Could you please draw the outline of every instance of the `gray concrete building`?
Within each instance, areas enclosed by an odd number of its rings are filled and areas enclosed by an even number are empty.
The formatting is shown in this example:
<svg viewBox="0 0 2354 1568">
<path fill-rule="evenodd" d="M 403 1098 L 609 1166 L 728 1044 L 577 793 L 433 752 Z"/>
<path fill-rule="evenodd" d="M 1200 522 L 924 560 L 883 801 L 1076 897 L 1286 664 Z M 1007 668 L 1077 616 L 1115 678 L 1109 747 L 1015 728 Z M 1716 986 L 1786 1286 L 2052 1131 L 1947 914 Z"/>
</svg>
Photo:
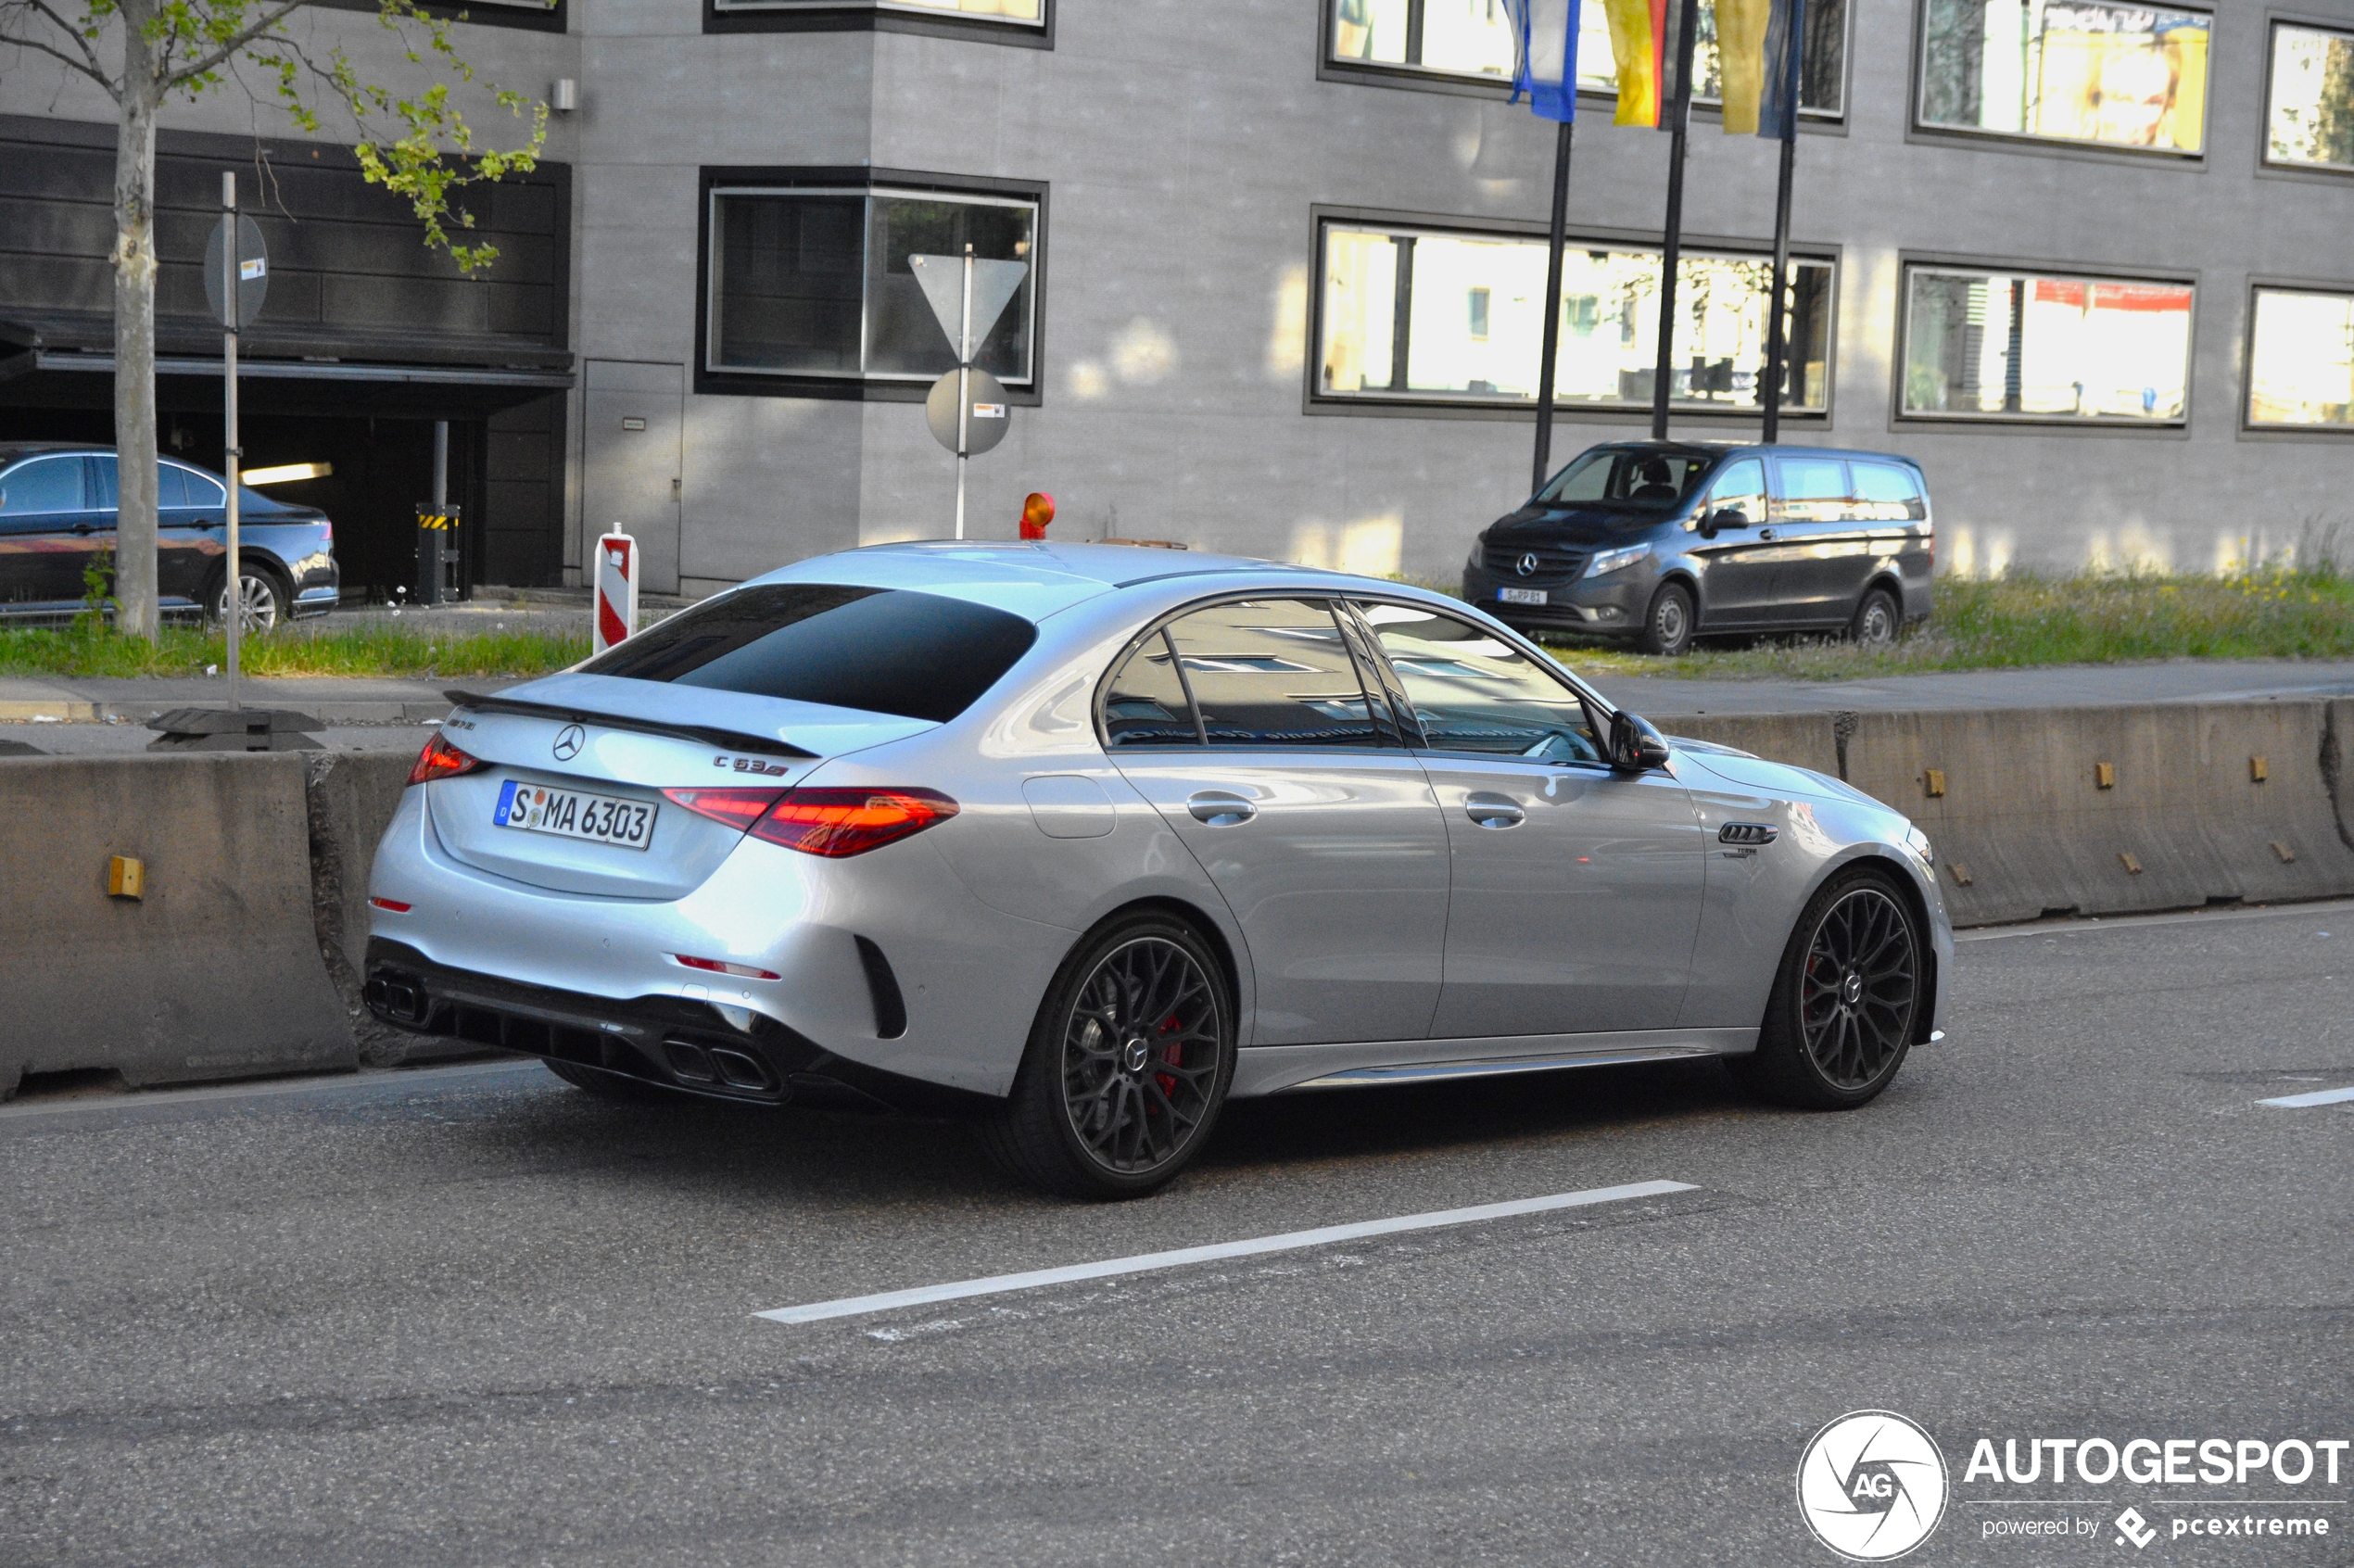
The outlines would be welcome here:
<svg viewBox="0 0 2354 1568">
<path fill-rule="evenodd" d="M 480 414 L 481 528 L 529 543 L 479 550 L 480 576 L 576 580 L 586 538 L 620 521 L 646 543 L 650 588 L 702 593 L 804 554 L 949 531 L 956 463 L 928 435 L 920 398 L 952 359 L 906 257 L 974 248 L 1031 270 L 982 356 L 1014 403 L 1009 438 L 970 465 L 972 533 L 1010 538 L 1025 492 L 1057 496 L 1056 538 L 1134 537 L 1437 578 L 1458 570 L 1473 533 L 1526 493 L 1553 128 L 1507 101 L 1498 0 L 558 0 L 554 6 L 477 6 L 458 34 L 491 78 L 539 93 L 559 77 L 580 84 L 548 148 L 564 235 L 536 273 L 561 319 L 502 323 L 553 384 Z M 1798 269 L 1786 439 L 1905 452 L 1930 476 L 1946 571 L 2144 563 L 2200 571 L 2284 550 L 2348 517 L 2346 439 L 2354 421 L 2354 0 L 2310 0 L 2297 10 L 2052 0 L 1813 0 L 1793 230 Z M 1587 0 L 1570 221 L 1557 456 L 1647 430 L 1667 136 L 1613 123 L 1602 0 Z M 1699 109 L 1690 149 L 1675 389 L 1679 434 L 1743 437 L 1756 429 L 1776 150 Z M 46 61 L 0 54 L 0 116 L 19 141 L 108 114 Z M 221 94 L 166 120 L 182 135 L 297 137 L 270 110 Z M 45 272 L 8 259 L 0 322 L 62 309 Z M 26 254 L 42 201 L 15 189 L 0 249 Z M 368 40 L 369 18 L 320 12 L 301 24 Z M 18 376 L 0 430 L 25 421 L 38 377 Z M 526 532 L 501 507 L 539 508 Z"/>
</svg>

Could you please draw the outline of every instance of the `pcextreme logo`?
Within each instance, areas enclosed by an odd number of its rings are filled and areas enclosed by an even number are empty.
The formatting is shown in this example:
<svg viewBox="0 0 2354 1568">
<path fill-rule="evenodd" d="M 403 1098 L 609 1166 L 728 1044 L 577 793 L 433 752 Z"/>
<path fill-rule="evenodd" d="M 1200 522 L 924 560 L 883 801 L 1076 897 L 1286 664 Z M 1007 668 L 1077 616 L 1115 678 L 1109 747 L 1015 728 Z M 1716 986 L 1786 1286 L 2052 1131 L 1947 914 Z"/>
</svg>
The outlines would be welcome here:
<svg viewBox="0 0 2354 1568">
<path fill-rule="evenodd" d="M 1949 1477 L 1942 1453 L 1925 1430 L 1904 1416 L 1883 1410 L 1863 1410 L 1842 1415 L 1818 1431 L 1805 1448 L 1798 1469 L 1797 1492 L 1801 1514 L 1816 1537 L 1832 1551 L 1850 1561 L 1874 1562 L 1901 1558 L 1929 1537 L 1942 1519 L 1948 1500 Z"/>
</svg>

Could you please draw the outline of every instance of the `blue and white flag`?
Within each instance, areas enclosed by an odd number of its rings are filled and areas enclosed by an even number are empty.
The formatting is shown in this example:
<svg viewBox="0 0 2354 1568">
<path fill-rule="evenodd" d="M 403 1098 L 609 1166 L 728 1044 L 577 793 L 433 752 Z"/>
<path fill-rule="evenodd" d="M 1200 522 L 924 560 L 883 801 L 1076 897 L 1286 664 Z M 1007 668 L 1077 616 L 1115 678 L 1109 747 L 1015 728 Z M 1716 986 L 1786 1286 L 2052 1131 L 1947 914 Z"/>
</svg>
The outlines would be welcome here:
<svg viewBox="0 0 2354 1568">
<path fill-rule="evenodd" d="M 1576 100 L 1578 21 L 1579 0 L 1507 0 L 1513 30 L 1515 48 L 1513 103 L 1525 95 L 1534 113 L 1541 118 L 1567 124 L 1574 120 Z"/>
</svg>

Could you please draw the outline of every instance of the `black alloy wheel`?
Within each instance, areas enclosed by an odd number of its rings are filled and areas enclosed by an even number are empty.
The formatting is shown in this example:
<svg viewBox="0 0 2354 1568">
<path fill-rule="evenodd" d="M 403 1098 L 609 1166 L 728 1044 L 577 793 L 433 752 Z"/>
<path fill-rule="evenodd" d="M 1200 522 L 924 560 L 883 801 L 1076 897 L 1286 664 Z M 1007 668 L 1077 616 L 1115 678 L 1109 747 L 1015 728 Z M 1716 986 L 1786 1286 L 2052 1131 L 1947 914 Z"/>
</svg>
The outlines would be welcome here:
<svg viewBox="0 0 2354 1568">
<path fill-rule="evenodd" d="M 1690 651 L 1696 630 L 1696 609 L 1691 591 L 1680 583 L 1672 582 L 1660 587 L 1650 605 L 1637 643 L 1641 651 L 1673 657 Z"/>
<path fill-rule="evenodd" d="M 1877 874 L 1858 871 L 1833 879 L 1810 901 L 1790 941 L 1753 1055 L 1727 1058 L 1728 1067 L 1745 1086 L 1782 1103 L 1812 1108 L 1842 1109 L 1862 1106 L 1886 1089 L 1906 1056 L 1924 1000 L 1924 946 L 1917 922 L 1905 900 Z"/>
<path fill-rule="evenodd" d="M 1233 1011 L 1221 969 L 1196 932 L 1172 917 L 1153 915 L 1120 921 L 1080 948 L 1050 990 L 1032 1033 L 1013 1095 L 984 1129 L 991 1151 L 1014 1175 L 1062 1195 L 1100 1198 L 1133 1197 L 1157 1190 L 1178 1173 L 1208 1138 L 1231 1081 L 1234 1057 Z"/>
<path fill-rule="evenodd" d="M 1892 646 L 1903 628 L 1901 610 L 1892 595 L 1883 588 L 1875 588 L 1864 594 L 1850 627 L 1850 636 L 1854 642 L 1865 649 L 1877 651 Z"/>
</svg>

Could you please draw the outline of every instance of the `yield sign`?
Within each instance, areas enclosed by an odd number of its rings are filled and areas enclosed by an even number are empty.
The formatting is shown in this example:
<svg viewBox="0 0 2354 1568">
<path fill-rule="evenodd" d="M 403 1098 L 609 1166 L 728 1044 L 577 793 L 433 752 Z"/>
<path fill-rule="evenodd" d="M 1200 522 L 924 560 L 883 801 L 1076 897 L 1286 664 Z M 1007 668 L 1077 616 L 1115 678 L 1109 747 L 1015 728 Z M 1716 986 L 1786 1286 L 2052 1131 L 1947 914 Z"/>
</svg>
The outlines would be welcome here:
<svg viewBox="0 0 2354 1568">
<path fill-rule="evenodd" d="M 959 342 L 964 309 L 964 257 L 917 254 L 909 256 L 910 266 L 951 345 L 963 361 L 966 346 Z M 976 259 L 972 260 L 972 298 L 971 329 L 975 347 L 986 337 L 1027 275 L 1027 262 Z"/>
</svg>

